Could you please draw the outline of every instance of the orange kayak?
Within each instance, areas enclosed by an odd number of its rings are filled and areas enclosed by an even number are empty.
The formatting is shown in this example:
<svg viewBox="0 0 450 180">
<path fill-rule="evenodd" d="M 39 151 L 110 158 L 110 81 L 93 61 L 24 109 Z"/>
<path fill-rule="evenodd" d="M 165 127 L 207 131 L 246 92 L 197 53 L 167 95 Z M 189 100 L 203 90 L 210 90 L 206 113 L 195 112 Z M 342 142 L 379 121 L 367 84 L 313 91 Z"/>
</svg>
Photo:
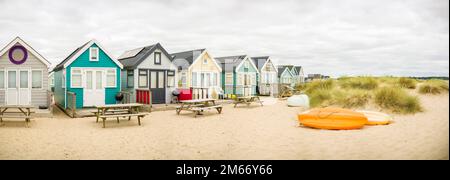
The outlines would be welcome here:
<svg viewBox="0 0 450 180">
<path fill-rule="evenodd" d="M 313 109 L 299 114 L 298 117 L 299 122 L 304 126 L 321 129 L 338 130 L 344 130 L 359 129 L 363 127 L 368 123 L 368 118 L 362 113 L 357 112 L 350 110 L 338 108 L 319 108 L 317 109 Z"/>
</svg>

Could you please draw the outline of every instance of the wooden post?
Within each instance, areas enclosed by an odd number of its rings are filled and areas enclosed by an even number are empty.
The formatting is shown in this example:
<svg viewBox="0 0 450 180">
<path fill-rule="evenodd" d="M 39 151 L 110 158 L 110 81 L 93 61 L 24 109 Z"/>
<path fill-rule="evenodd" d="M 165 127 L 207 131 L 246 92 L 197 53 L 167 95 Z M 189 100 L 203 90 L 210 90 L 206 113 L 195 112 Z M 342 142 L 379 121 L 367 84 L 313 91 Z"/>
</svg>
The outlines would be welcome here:
<svg viewBox="0 0 450 180">
<path fill-rule="evenodd" d="M 149 90 L 149 101 L 150 107 L 149 112 L 153 111 L 152 110 L 152 97 L 153 95 L 151 90 Z"/>
<path fill-rule="evenodd" d="M 74 119 L 76 116 L 76 95 L 75 92 L 72 96 L 72 115 Z"/>
<path fill-rule="evenodd" d="M 71 97 L 68 97 L 69 100 L 69 98 L 71 99 L 71 103 L 69 103 L 67 108 L 66 109 L 66 110 L 70 108 L 71 113 L 71 117 L 74 118 L 76 117 L 76 94 L 73 92 L 67 92 L 67 95 Z"/>
</svg>

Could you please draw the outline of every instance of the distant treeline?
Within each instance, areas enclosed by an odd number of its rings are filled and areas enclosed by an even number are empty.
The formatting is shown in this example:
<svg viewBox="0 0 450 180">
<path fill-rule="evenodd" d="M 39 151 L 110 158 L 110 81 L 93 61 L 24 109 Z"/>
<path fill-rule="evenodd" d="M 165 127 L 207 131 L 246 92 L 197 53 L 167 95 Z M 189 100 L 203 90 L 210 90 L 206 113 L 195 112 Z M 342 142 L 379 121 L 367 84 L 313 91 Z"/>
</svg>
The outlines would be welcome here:
<svg viewBox="0 0 450 180">
<path fill-rule="evenodd" d="M 436 79 L 445 80 L 449 80 L 449 77 L 434 76 L 430 76 L 432 77 L 408 77 L 410 78 L 424 80 Z"/>
</svg>

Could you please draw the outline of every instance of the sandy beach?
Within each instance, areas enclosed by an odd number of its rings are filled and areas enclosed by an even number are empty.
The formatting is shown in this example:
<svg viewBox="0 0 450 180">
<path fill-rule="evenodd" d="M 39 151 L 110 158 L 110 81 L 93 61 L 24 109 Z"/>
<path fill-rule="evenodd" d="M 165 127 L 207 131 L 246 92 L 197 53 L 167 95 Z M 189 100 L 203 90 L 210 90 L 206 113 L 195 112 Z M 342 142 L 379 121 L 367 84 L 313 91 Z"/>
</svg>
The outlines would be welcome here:
<svg viewBox="0 0 450 180">
<path fill-rule="evenodd" d="M 96 123 L 94 118 L 87 118 L 71 119 L 62 114 L 57 114 L 52 118 L 40 118 L 32 120 L 31 128 L 25 128 L 22 122 L 6 122 L 0 129 L 0 159 L 449 159 L 449 98 L 447 94 L 442 95 L 421 95 L 420 98 L 426 112 L 410 115 L 394 115 L 395 123 L 385 126 L 367 126 L 361 130 L 341 131 L 333 131 L 312 129 L 299 126 L 296 115 L 301 109 L 286 107 L 286 101 L 280 101 L 276 99 L 264 98 L 266 106 L 260 107 L 255 104 L 251 107 L 234 108 L 230 105 L 225 105 L 222 115 L 217 115 L 214 111 L 194 119 L 191 113 L 186 112 L 179 116 L 173 111 L 153 112 L 143 120 L 143 126 L 137 126 L 137 120 L 127 121 L 123 119 L 119 125 L 113 120 L 107 121 L 107 128 L 103 129 L 100 123 Z"/>
</svg>

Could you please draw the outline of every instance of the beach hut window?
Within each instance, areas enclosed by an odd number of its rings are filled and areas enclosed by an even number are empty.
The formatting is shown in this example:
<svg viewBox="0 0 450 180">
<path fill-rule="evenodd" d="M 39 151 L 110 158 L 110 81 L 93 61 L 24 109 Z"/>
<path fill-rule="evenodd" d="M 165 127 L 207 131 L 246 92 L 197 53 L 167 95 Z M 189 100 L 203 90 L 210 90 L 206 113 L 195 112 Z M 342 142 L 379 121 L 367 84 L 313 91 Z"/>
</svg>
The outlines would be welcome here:
<svg viewBox="0 0 450 180">
<path fill-rule="evenodd" d="M 8 71 L 8 88 L 17 88 L 16 77 L 16 71 Z"/>
<path fill-rule="evenodd" d="M 198 86 L 197 83 L 197 77 L 198 79 L 197 74 L 198 73 L 194 72 L 192 74 L 192 87 L 197 87 Z"/>
<path fill-rule="evenodd" d="M 151 78 L 150 83 L 150 88 L 158 88 L 156 87 L 157 83 L 156 85 L 157 81 L 157 76 L 156 78 L 157 72 L 153 71 L 150 73 L 150 80 Z"/>
<path fill-rule="evenodd" d="M 206 77 L 205 82 L 205 87 L 209 87 L 211 84 L 211 74 L 209 73 L 205 73 L 205 79 Z"/>
<path fill-rule="evenodd" d="M 35 89 L 40 89 L 42 88 L 43 74 L 41 70 L 32 70 L 32 88 Z"/>
<path fill-rule="evenodd" d="M 185 76 L 187 76 L 186 72 L 182 72 L 181 75 L 181 83 L 182 87 L 186 87 L 187 83 L 186 85 L 187 81 L 187 77 Z"/>
<path fill-rule="evenodd" d="M 226 77 L 225 80 L 226 78 L 225 84 L 228 85 L 233 85 L 233 73 L 226 73 Z"/>
<path fill-rule="evenodd" d="M 242 74 L 238 74 L 237 78 L 238 76 L 237 80 L 237 84 L 239 85 L 242 85 L 243 83 L 243 75 Z"/>
<path fill-rule="evenodd" d="M 204 58 L 206 59 L 203 59 L 203 64 L 208 64 L 208 59 Z"/>
<path fill-rule="evenodd" d="M 134 86 L 134 71 L 132 70 L 128 71 L 127 72 L 127 87 L 129 88 L 133 88 Z"/>
<path fill-rule="evenodd" d="M 62 82 L 61 80 L 62 84 L 62 88 L 66 88 L 66 77 L 65 70 L 63 70 L 62 75 Z"/>
<path fill-rule="evenodd" d="M 28 88 L 28 71 L 20 71 L 20 88 Z"/>
<path fill-rule="evenodd" d="M 106 87 L 111 88 L 115 88 L 116 86 L 116 69 L 109 69 L 107 70 L 106 79 Z"/>
<path fill-rule="evenodd" d="M 248 69 L 249 67 L 249 62 L 247 61 L 245 61 L 244 66 L 245 69 Z"/>
<path fill-rule="evenodd" d="M 86 89 L 93 89 L 93 72 L 91 71 L 87 71 L 86 74 Z"/>
<path fill-rule="evenodd" d="M 165 72 L 161 71 L 159 72 L 158 73 L 158 88 L 164 88 L 164 78 Z"/>
<path fill-rule="evenodd" d="M 98 55 L 99 57 L 99 52 L 97 47 L 91 47 L 90 50 L 90 61 L 97 61 L 99 60 Z"/>
<path fill-rule="evenodd" d="M 96 71 L 96 89 L 103 89 L 103 72 L 101 71 Z"/>
<path fill-rule="evenodd" d="M 5 76 L 4 71 L 0 71 L 0 89 L 4 89 L 5 87 Z"/>
<path fill-rule="evenodd" d="M 50 86 L 53 87 L 54 87 L 54 78 L 53 74 L 50 78 Z"/>
<path fill-rule="evenodd" d="M 159 52 L 155 52 L 154 55 L 154 64 L 159 65 L 161 64 L 161 53 Z"/>
<path fill-rule="evenodd" d="M 74 88 L 82 88 L 82 73 L 81 69 L 72 69 L 71 78 L 71 87 Z"/>
<path fill-rule="evenodd" d="M 213 73 L 212 76 L 212 86 L 217 86 L 217 76 L 218 78 L 217 73 Z"/>
<path fill-rule="evenodd" d="M 148 72 L 145 70 L 140 70 L 139 73 L 139 87 L 148 87 Z"/>
<path fill-rule="evenodd" d="M 255 74 L 251 74 L 251 85 L 256 85 L 256 75 Z"/>
<path fill-rule="evenodd" d="M 167 74 L 167 86 L 170 87 L 174 87 L 175 85 L 175 75 L 174 77 L 175 73 L 172 71 L 168 71 Z"/>
</svg>

